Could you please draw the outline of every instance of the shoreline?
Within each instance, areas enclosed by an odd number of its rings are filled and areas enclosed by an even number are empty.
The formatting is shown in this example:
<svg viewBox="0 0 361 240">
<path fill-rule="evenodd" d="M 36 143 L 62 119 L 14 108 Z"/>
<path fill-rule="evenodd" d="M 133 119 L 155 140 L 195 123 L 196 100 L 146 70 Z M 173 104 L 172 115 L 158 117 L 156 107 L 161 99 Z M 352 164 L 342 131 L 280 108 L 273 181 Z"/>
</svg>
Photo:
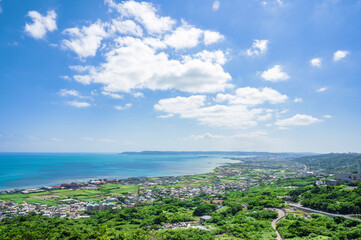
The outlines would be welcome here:
<svg viewBox="0 0 361 240">
<path fill-rule="evenodd" d="M 101 179 L 109 181 L 116 181 L 116 183 L 125 183 L 129 179 L 135 179 L 133 180 L 139 179 L 162 178 L 172 178 L 188 176 L 192 176 L 202 174 L 207 174 L 213 172 L 216 168 L 224 166 L 230 164 L 234 164 L 236 160 L 236 162 L 240 162 L 242 160 L 237 159 L 225 158 L 221 158 L 224 159 L 230 160 L 230 162 L 223 162 L 209 171 L 202 173 L 187 174 L 177 175 L 170 175 L 148 176 L 131 176 L 122 178 L 116 177 L 96 177 L 70 180 L 70 179 L 59 182 L 55 184 L 43 185 L 36 185 L 29 187 L 10 188 L 4 189 L 0 189 L 0 195 L 12 194 L 17 193 L 22 193 L 22 191 L 30 191 L 30 193 L 42 192 L 55 190 L 59 190 L 66 189 L 65 187 L 58 189 L 53 189 L 54 186 L 60 186 L 63 184 L 69 184 L 76 183 L 74 184 L 89 183 L 98 181 Z M 41 191 L 32 191 L 36 189 Z M 7 191 L 9 193 L 3 193 Z M 96 183 L 92 185 L 97 185 Z"/>
</svg>

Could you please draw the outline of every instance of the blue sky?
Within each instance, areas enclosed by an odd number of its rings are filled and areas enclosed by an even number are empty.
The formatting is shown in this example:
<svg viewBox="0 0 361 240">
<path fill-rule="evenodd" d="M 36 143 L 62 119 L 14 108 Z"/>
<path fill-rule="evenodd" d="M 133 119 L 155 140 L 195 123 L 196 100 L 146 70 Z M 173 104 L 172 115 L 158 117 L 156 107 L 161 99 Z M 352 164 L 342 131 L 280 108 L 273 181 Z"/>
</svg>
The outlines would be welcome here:
<svg viewBox="0 0 361 240">
<path fill-rule="evenodd" d="M 316 1 L 261 0 L 219 1 L 125 1 L 51 0 L 37 1 L 1 0 L 0 8 L 0 152 L 111 152 L 153 150 L 223 150 L 289 152 L 361 152 L 360 104 L 361 100 L 361 1 L 320 0 Z"/>
</svg>

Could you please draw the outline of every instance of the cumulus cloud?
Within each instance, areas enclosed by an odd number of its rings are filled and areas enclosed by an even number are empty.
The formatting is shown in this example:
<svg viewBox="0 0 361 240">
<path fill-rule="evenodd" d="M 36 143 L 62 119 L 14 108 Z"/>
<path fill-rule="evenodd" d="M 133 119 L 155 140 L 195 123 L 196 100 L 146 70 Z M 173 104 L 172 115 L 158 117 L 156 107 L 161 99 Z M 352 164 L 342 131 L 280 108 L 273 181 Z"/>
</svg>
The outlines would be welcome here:
<svg viewBox="0 0 361 240">
<path fill-rule="evenodd" d="M 188 24 L 184 23 L 181 27 L 179 27 L 171 34 L 165 36 L 165 40 L 164 41 L 167 45 L 172 47 L 176 49 L 191 48 L 192 48 L 198 45 L 200 36 L 201 36 L 202 32 L 203 31 L 199 29 L 188 25 Z"/>
<path fill-rule="evenodd" d="M 206 30 L 205 32 L 204 30 L 204 38 L 203 40 L 205 45 L 209 45 L 217 42 L 225 38 L 224 37 L 224 36 L 218 32 Z"/>
<path fill-rule="evenodd" d="M 246 88 L 238 88 L 235 95 L 227 94 L 217 94 L 216 98 L 214 99 L 218 102 L 222 102 L 226 101 L 232 104 L 233 104 L 256 105 L 265 103 L 266 102 L 270 102 L 268 103 L 275 104 L 284 102 L 289 98 L 285 95 L 282 95 L 277 91 L 271 88 L 266 87 L 262 89 L 253 88 L 249 87 L 244 87 Z"/>
<path fill-rule="evenodd" d="M 84 108 L 92 106 L 87 102 L 83 102 L 75 100 L 74 101 L 70 101 L 69 100 L 68 105 L 79 108 Z"/>
<path fill-rule="evenodd" d="M 320 88 L 316 91 L 319 92 L 325 92 L 327 89 L 327 87 L 323 87 L 321 88 Z"/>
<path fill-rule="evenodd" d="M 168 114 L 179 115 L 180 118 L 189 119 L 194 119 L 203 124 L 213 127 L 221 127 L 239 129 L 244 129 L 256 126 L 258 121 L 262 120 L 267 114 L 266 109 L 258 108 L 250 108 L 246 105 L 238 104 L 227 105 L 213 104 L 206 104 L 207 97 L 204 95 L 194 95 L 189 97 L 180 97 L 164 99 L 161 100 L 153 107 L 158 111 L 166 112 Z"/>
<path fill-rule="evenodd" d="M 57 15 L 56 14 L 54 10 L 50 10 L 52 11 L 48 11 L 46 16 L 42 16 L 39 12 L 35 11 L 29 11 L 27 15 L 29 17 L 33 20 L 33 23 L 26 23 L 25 28 L 25 32 L 26 32 L 31 36 L 37 39 L 41 39 L 45 37 L 45 36 L 48 31 L 51 32 L 57 29 L 56 20 Z"/>
<path fill-rule="evenodd" d="M 324 119 L 325 118 L 331 119 L 333 117 L 330 115 L 323 115 Z"/>
<path fill-rule="evenodd" d="M 128 34 L 140 37 L 143 35 L 143 31 L 142 28 L 133 21 L 129 20 L 121 21 L 114 19 L 113 18 L 112 23 L 110 26 L 111 31 L 115 33 L 116 32 L 122 34 Z"/>
<path fill-rule="evenodd" d="M 156 14 L 156 10 L 151 3 L 143 2 L 127 1 L 117 4 L 112 0 L 106 0 L 105 2 L 112 8 L 116 9 L 122 16 L 127 17 L 133 17 L 137 22 L 141 23 L 150 34 L 162 33 L 170 30 L 175 23 L 175 21 L 169 17 L 161 17 Z"/>
<path fill-rule="evenodd" d="M 346 57 L 349 53 L 349 51 L 341 50 L 339 50 L 335 52 L 333 58 L 333 59 L 335 62 L 340 60 Z"/>
<path fill-rule="evenodd" d="M 116 110 L 125 110 L 133 106 L 132 105 L 131 103 L 128 103 L 123 106 L 118 105 L 116 106 L 115 107 Z"/>
<path fill-rule="evenodd" d="M 164 52 L 159 53 L 144 43 L 141 39 L 130 37 L 122 37 L 117 39 L 118 47 L 111 50 L 105 56 L 106 62 L 97 67 L 73 67 L 73 69 L 86 74 L 73 76 L 75 80 L 84 84 L 95 83 L 101 83 L 105 85 L 105 91 L 116 92 L 129 92 L 133 89 L 142 89 L 147 88 L 153 90 L 163 90 L 176 89 L 187 92 L 213 92 L 222 91 L 231 86 L 227 83 L 231 80 L 231 76 L 223 70 L 222 66 L 218 63 L 213 63 L 209 61 L 203 61 L 198 58 L 187 57 L 182 60 L 169 59 L 168 55 Z"/>
<path fill-rule="evenodd" d="M 251 47 L 246 51 L 247 56 L 257 56 L 263 54 L 265 54 L 267 52 L 268 46 L 269 41 L 267 40 L 258 40 L 256 39 L 253 43 Z"/>
<path fill-rule="evenodd" d="M 226 63 L 227 60 L 225 55 L 222 50 L 212 51 L 203 50 L 203 51 L 193 55 L 194 57 L 199 59 L 205 62 L 209 62 L 218 64 L 222 65 Z"/>
<path fill-rule="evenodd" d="M 87 64 L 69 67 L 77 73 L 72 77 L 75 81 L 85 84 L 97 83 L 104 85 L 103 89 L 107 92 L 133 92 L 140 89 L 161 90 L 167 90 L 171 89 L 194 93 L 209 93 L 218 92 L 233 87 L 230 83 L 231 77 L 222 67 L 226 62 L 226 54 L 222 50 L 208 51 L 203 49 L 198 53 L 186 54 L 187 49 L 202 46 L 202 40 L 204 43 L 203 47 L 223 39 L 223 35 L 215 31 L 205 30 L 190 25 L 183 20 L 179 23 L 175 20 L 168 17 L 159 16 L 151 3 L 130 1 L 116 3 L 111 0 L 105 1 L 109 7 L 119 13 L 119 17 L 108 22 L 98 21 L 88 26 L 70 28 L 63 31 L 71 38 L 62 40 L 62 46 L 75 52 L 81 58 L 95 56 L 100 50 L 105 60 L 98 65 L 85 65 Z"/>
<path fill-rule="evenodd" d="M 276 121 L 275 124 L 276 125 L 280 127 L 295 126 L 305 126 L 313 124 L 319 122 L 323 121 L 309 115 L 296 114 L 296 115 L 290 118 L 285 119 Z"/>
<path fill-rule="evenodd" d="M 86 57 L 95 56 L 103 38 L 107 36 L 105 29 L 105 25 L 99 21 L 88 26 L 84 26 L 81 28 L 77 28 L 79 27 L 64 29 L 63 33 L 70 36 L 69 40 L 65 39 L 62 41 L 62 45 L 65 49 L 69 49 L 75 52 L 79 57 L 84 58 Z"/>
<path fill-rule="evenodd" d="M 321 58 L 315 58 L 311 60 L 310 59 L 310 63 L 313 67 L 317 67 L 320 68 L 322 66 L 322 62 Z"/>
<path fill-rule="evenodd" d="M 112 97 L 110 98 L 119 99 L 123 99 L 123 96 L 116 93 L 107 92 L 105 91 L 100 92 L 103 94 L 101 95 Z"/>
<path fill-rule="evenodd" d="M 289 75 L 285 72 L 282 71 L 282 66 L 280 65 L 276 65 L 271 68 L 265 71 L 261 74 L 261 77 L 267 81 L 275 82 L 284 81 L 288 80 L 289 79 Z"/>
</svg>

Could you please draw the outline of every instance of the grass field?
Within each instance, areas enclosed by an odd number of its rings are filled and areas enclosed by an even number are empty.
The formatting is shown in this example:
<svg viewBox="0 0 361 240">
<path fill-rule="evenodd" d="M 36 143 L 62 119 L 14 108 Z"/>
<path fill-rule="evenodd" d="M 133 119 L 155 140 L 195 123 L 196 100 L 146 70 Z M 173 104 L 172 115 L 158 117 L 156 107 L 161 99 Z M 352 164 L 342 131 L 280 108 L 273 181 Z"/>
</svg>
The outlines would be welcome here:
<svg viewBox="0 0 361 240">
<path fill-rule="evenodd" d="M 55 205 L 60 202 L 64 199 L 70 198 L 84 201 L 88 202 L 93 201 L 99 201 L 104 199 L 109 196 L 113 196 L 120 195 L 126 193 L 133 193 L 137 191 L 137 186 L 110 184 L 106 185 L 101 185 L 98 190 L 66 190 L 68 189 L 61 190 L 57 190 L 35 193 L 30 193 L 24 194 L 20 193 L 0 195 L 0 199 L 6 201 L 12 201 L 16 203 L 22 203 L 25 201 L 31 204 L 37 203 L 49 205 Z"/>
</svg>

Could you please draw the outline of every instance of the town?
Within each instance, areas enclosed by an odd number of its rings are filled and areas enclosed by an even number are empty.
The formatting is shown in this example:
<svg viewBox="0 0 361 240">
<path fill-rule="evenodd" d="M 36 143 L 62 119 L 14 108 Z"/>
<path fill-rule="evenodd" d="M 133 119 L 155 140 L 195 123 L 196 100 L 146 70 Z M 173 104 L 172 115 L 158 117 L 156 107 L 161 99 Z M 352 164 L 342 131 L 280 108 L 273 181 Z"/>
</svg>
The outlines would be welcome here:
<svg viewBox="0 0 361 240">
<path fill-rule="evenodd" d="M 184 200 L 204 194 L 220 198 L 229 191 L 235 190 L 244 191 L 256 186 L 271 184 L 278 180 L 295 177 L 309 176 L 315 174 L 309 171 L 301 164 L 289 164 L 283 161 L 277 161 L 272 164 L 268 161 L 249 159 L 251 160 L 244 159 L 241 161 L 237 160 L 219 167 L 207 174 L 171 177 L 162 177 L 148 178 L 144 177 L 123 179 L 107 179 L 91 180 L 87 182 L 78 182 L 66 183 L 50 187 L 46 186 L 41 188 L 21 189 L 4 190 L 0 192 L 0 213 L 0 220 L 5 218 L 26 215 L 32 212 L 49 217 L 56 217 L 74 219 L 89 217 L 87 212 L 93 211 L 132 207 L 141 204 L 156 202 L 164 198 L 176 198 Z M 11 196 L 14 196 L 15 201 L 11 201 Z M 20 195 L 20 199 L 15 197 Z"/>
</svg>

